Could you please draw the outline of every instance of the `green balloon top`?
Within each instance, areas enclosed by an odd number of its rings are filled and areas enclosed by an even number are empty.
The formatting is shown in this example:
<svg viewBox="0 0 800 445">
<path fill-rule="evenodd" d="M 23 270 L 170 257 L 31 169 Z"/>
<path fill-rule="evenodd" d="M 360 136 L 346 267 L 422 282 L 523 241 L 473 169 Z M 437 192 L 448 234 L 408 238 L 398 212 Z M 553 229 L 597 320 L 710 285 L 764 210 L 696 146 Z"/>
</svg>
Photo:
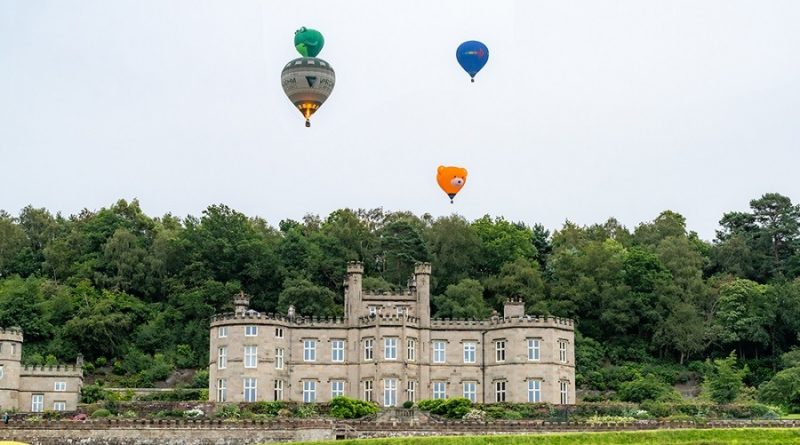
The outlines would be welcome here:
<svg viewBox="0 0 800 445">
<path fill-rule="evenodd" d="M 296 50 L 304 57 L 316 57 L 319 53 L 324 45 L 324 39 L 321 33 L 316 30 L 302 27 L 295 32 L 294 42 Z"/>
</svg>

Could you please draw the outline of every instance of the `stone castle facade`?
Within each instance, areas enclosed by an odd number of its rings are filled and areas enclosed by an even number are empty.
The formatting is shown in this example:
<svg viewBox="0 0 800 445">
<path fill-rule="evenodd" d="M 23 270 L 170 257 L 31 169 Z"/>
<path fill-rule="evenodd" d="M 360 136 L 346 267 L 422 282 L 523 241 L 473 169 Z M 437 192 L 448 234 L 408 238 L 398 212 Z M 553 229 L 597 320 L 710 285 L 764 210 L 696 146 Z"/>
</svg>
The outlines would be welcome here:
<svg viewBox="0 0 800 445">
<path fill-rule="evenodd" d="M 325 402 L 338 395 L 376 402 L 382 406 L 399 406 L 408 400 L 466 397 L 477 403 L 516 402 L 547 402 L 557 404 L 573 404 L 575 399 L 574 327 L 572 319 L 526 316 L 523 301 L 511 299 L 506 302 L 503 315 L 484 320 L 439 320 L 430 318 L 430 263 L 418 264 L 406 293 L 369 293 L 362 290 L 363 265 L 353 261 L 347 265 L 345 284 L 345 317 L 324 319 L 296 316 L 292 307 L 286 317 L 248 310 L 249 298 L 242 293 L 234 298 L 235 312 L 213 316 L 210 327 L 209 398 L 218 402 L 247 402 L 280 400 L 302 402 Z"/>
<path fill-rule="evenodd" d="M 77 365 L 41 366 L 23 366 L 21 362 L 23 339 L 23 332 L 17 328 L 0 329 L 0 412 L 11 410 L 24 412 L 63 411 L 73 411 L 77 409 L 83 378 L 82 368 L 79 359 Z"/>
</svg>

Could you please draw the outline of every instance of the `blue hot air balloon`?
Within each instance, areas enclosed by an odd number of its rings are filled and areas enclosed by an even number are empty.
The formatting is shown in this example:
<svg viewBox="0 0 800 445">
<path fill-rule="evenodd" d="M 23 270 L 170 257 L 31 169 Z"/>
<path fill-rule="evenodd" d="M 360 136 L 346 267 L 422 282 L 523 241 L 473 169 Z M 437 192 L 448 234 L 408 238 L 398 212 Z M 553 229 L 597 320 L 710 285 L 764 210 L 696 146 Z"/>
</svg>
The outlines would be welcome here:
<svg viewBox="0 0 800 445">
<path fill-rule="evenodd" d="M 489 54 L 488 48 L 482 43 L 478 41 L 466 41 L 457 47 L 456 57 L 459 64 L 471 77 L 471 81 L 474 82 L 474 76 L 481 70 L 488 60 Z"/>
</svg>

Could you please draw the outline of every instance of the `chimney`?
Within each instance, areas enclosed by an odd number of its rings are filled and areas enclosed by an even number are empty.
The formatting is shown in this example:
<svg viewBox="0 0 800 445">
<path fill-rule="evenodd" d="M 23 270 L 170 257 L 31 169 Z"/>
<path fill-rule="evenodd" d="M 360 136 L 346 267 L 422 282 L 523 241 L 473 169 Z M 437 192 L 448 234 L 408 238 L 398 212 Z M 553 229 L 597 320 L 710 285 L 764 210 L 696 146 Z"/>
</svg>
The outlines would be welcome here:
<svg viewBox="0 0 800 445">
<path fill-rule="evenodd" d="M 512 298 L 514 297 L 506 299 L 504 306 L 504 318 L 508 318 L 513 317 L 517 318 L 519 317 L 523 317 L 525 313 L 525 306 L 524 301 L 520 298 Z"/>
<path fill-rule="evenodd" d="M 234 311 L 237 316 L 243 316 L 248 309 L 249 305 L 250 297 L 242 291 L 234 296 Z"/>
</svg>

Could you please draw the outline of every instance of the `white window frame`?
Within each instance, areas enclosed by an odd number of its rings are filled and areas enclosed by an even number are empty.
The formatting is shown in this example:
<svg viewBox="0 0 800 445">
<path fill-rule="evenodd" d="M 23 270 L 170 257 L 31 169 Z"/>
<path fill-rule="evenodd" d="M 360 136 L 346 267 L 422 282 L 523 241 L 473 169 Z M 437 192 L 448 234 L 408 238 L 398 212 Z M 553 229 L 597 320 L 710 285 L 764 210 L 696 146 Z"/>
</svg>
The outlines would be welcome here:
<svg viewBox="0 0 800 445">
<path fill-rule="evenodd" d="M 464 363 L 476 363 L 477 350 L 477 346 L 476 342 L 464 342 L 463 345 L 463 357 Z"/>
<path fill-rule="evenodd" d="M 370 402 L 374 401 L 373 397 L 374 393 L 374 380 L 365 380 L 363 381 L 364 393 L 364 400 Z"/>
<path fill-rule="evenodd" d="M 218 348 L 218 353 L 217 368 L 221 370 L 222 369 L 226 369 L 227 363 L 227 347 L 223 346 Z"/>
<path fill-rule="evenodd" d="M 528 361 L 540 361 L 541 353 L 541 344 L 540 339 L 536 338 L 527 338 L 528 354 Z"/>
<path fill-rule="evenodd" d="M 505 362 L 506 358 L 506 340 L 495 340 L 496 360 L 497 363 L 501 363 Z"/>
<path fill-rule="evenodd" d="M 218 338 L 226 338 L 228 335 L 228 330 L 227 326 L 221 326 L 219 327 L 218 328 Z"/>
<path fill-rule="evenodd" d="M 393 407 L 397 406 L 397 392 L 398 380 L 394 378 L 385 378 L 384 381 L 384 407 Z"/>
<path fill-rule="evenodd" d="M 560 384 L 560 400 L 562 405 L 570 404 L 569 403 L 569 382 L 564 380 L 563 380 L 559 382 Z"/>
<path fill-rule="evenodd" d="M 374 360 L 374 339 L 370 338 L 364 340 L 364 360 L 366 361 L 370 361 Z"/>
<path fill-rule="evenodd" d="M 345 384 L 344 380 L 331 380 L 331 398 L 339 397 L 345 395 Z"/>
<path fill-rule="evenodd" d="M 432 384 L 432 391 L 433 399 L 447 399 L 447 382 L 443 381 L 433 381 Z"/>
<path fill-rule="evenodd" d="M 258 335 L 258 326 L 256 325 L 246 325 L 245 328 L 245 337 L 254 337 Z"/>
<path fill-rule="evenodd" d="M 303 349 L 304 353 L 303 357 L 305 362 L 316 362 L 316 353 L 317 339 L 304 339 L 303 342 Z"/>
<path fill-rule="evenodd" d="M 384 337 L 384 360 L 397 360 L 397 355 L 398 337 Z"/>
<path fill-rule="evenodd" d="M 279 339 L 285 338 L 284 337 L 284 331 L 282 327 L 276 327 L 275 330 L 275 337 Z"/>
<path fill-rule="evenodd" d="M 416 402 L 416 381 L 410 380 L 407 383 L 406 397 L 408 401 L 415 402 Z"/>
<path fill-rule="evenodd" d="M 463 393 L 463 397 L 469 399 L 473 403 L 477 403 L 477 381 L 466 381 L 462 383 Z"/>
<path fill-rule="evenodd" d="M 495 402 L 499 403 L 507 401 L 507 380 L 499 380 L 495 382 Z"/>
<path fill-rule="evenodd" d="M 442 340 L 433 341 L 432 353 L 433 355 L 433 363 L 446 363 L 446 342 Z"/>
<path fill-rule="evenodd" d="M 255 345 L 244 345 L 244 368 L 253 369 L 257 368 L 258 360 L 258 347 Z"/>
<path fill-rule="evenodd" d="M 253 402 L 257 401 L 257 378 L 251 377 L 247 377 L 243 379 L 243 402 Z"/>
<path fill-rule="evenodd" d="M 562 340 L 558 342 L 559 344 L 559 358 L 561 363 L 567 363 L 567 342 Z"/>
<path fill-rule="evenodd" d="M 0 364 L 0 378 L 1 380 L 4 376 L 4 365 Z"/>
<path fill-rule="evenodd" d="M 53 410 L 56 411 L 66 411 L 66 401 L 54 401 L 53 406 Z"/>
<path fill-rule="evenodd" d="M 54 384 L 54 391 L 57 392 L 65 392 L 66 390 L 66 382 L 64 381 L 56 381 Z"/>
<path fill-rule="evenodd" d="M 343 363 L 344 361 L 345 341 L 340 339 L 331 341 L 331 362 Z"/>
<path fill-rule="evenodd" d="M 275 353 L 275 369 L 276 369 L 280 370 L 284 368 L 285 358 L 285 352 L 284 348 L 276 348 Z"/>
<path fill-rule="evenodd" d="M 303 380 L 303 403 L 316 403 L 316 380 Z"/>
<path fill-rule="evenodd" d="M 218 402 L 227 402 L 227 383 L 225 379 L 217 379 L 216 387 L 217 391 L 216 397 Z"/>
<path fill-rule="evenodd" d="M 32 394 L 31 399 L 31 412 L 44 412 L 44 394 Z"/>
<path fill-rule="evenodd" d="M 407 360 L 410 361 L 415 361 L 416 355 L 416 339 L 412 338 L 407 338 Z"/>
<path fill-rule="evenodd" d="M 274 381 L 273 390 L 273 396 L 275 401 L 281 401 L 283 400 L 284 392 L 284 381 L 279 379 Z"/>
<path fill-rule="evenodd" d="M 531 379 L 527 381 L 528 386 L 527 397 L 528 403 L 537 403 L 541 402 L 541 380 L 537 379 Z"/>
</svg>

